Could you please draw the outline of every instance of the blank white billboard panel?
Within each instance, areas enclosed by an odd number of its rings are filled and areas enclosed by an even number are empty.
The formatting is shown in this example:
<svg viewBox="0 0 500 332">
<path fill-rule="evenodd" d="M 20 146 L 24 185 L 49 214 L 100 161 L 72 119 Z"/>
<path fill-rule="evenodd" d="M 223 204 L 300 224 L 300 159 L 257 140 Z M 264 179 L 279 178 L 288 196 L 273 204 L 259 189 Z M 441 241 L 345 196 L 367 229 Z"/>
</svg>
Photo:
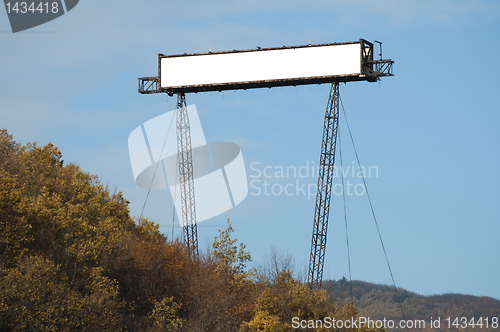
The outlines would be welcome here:
<svg viewBox="0 0 500 332">
<path fill-rule="evenodd" d="M 211 86 L 231 84 L 244 84 L 271 81 L 283 81 L 338 76 L 361 76 L 361 43 L 349 43 L 345 44 L 315 45 L 303 47 L 216 53 L 170 56 L 160 56 L 160 89 L 167 89 L 194 86 Z"/>
</svg>

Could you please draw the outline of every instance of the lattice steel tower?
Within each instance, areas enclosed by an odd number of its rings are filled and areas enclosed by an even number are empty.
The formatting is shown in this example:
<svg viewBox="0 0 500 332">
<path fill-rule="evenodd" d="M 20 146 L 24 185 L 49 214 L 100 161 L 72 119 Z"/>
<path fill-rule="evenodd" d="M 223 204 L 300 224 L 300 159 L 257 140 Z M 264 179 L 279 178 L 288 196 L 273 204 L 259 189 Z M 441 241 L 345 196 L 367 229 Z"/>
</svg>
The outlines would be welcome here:
<svg viewBox="0 0 500 332">
<path fill-rule="evenodd" d="M 327 105 L 324 122 L 318 179 L 313 226 L 311 245 L 310 259 L 308 275 L 308 281 L 311 287 L 316 287 L 320 285 L 322 278 L 326 245 L 329 213 L 334 166 L 339 113 L 339 83 L 336 82 L 332 84 Z"/>
<path fill-rule="evenodd" d="M 190 126 L 185 97 L 184 93 L 177 93 L 177 99 L 176 122 L 177 144 L 179 171 L 180 187 L 183 230 L 183 238 L 191 255 L 193 253 L 198 254 L 198 244 L 196 219 L 195 196 L 193 169 L 193 163 L 191 141 L 191 135 Z"/>
</svg>

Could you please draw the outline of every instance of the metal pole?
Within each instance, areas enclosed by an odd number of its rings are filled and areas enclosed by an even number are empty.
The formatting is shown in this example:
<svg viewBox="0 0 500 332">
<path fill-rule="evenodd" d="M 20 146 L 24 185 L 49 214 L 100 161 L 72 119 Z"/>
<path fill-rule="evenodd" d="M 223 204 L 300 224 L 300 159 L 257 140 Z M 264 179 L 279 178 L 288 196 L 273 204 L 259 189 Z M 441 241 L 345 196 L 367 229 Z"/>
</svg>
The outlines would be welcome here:
<svg viewBox="0 0 500 332">
<path fill-rule="evenodd" d="M 327 238 L 327 233 L 334 165 L 336 143 L 339 113 L 339 84 L 335 82 L 332 84 L 324 120 L 324 126 L 320 159 L 318 181 L 312 237 L 308 277 L 308 281 L 310 288 L 321 287 Z"/>
<path fill-rule="evenodd" d="M 176 123 L 177 141 L 177 150 L 179 162 L 179 173 L 181 200 L 181 204 L 183 231 L 183 237 L 184 241 L 187 246 L 189 254 L 198 254 L 198 246 L 195 203 L 194 178 L 193 173 L 193 165 L 190 127 L 185 97 L 183 93 L 178 93 L 177 98 Z"/>
</svg>

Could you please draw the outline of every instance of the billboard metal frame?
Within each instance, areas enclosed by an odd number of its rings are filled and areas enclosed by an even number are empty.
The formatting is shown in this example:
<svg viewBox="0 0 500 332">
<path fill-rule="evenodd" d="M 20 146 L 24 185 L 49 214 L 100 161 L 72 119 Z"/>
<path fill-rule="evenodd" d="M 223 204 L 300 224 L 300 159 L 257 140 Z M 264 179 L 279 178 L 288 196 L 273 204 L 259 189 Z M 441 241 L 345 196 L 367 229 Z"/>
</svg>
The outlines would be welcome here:
<svg viewBox="0 0 500 332">
<path fill-rule="evenodd" d="M 319 44 L 286 47 L 264 48 L 218 52 L 195 53 L 189 54 L 168 55 L 158 54 L 158 77 L 147 77 L 139 78 L 139 92 L 144 94 L 164 92 L 172 96 L 176 94 L 231 90 L 242 90 L 260 88 L 268 88 L 277 87 L 340 82 L 365 81 L 374 82 L 383 76 L 393 76 L 392 69 L 393 60 L 374 60 L 373 55 L 373 44 L 361 38 L 359 41 L 354 42 Z M 343 75 L 304 77 L 264 80 L 207 84 L 161 87 L 161 65 L 162 59 L 169 58 L 188 57 L 210 55 L 242 53 L 247 52 L 256 52 L 280 50 L 310 48 L 327 46 L 352 45 L 355 44 L 360 44 L 360 68 L 358 73 Z"/>
</svg>

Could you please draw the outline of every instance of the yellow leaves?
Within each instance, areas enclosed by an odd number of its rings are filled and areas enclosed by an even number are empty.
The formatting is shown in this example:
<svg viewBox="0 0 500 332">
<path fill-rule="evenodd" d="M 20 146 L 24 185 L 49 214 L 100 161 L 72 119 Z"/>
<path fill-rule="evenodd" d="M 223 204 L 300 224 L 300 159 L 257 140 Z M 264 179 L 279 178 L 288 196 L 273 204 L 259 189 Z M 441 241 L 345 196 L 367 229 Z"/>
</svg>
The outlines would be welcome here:
<svg viewBox="0 0 500 332">
<path fill-rule="evenodd" d="M 287 331 L 291 329 L 290 325 L 293 317 L 298 317 L 305 320 L 315 320 L 335 316 L 337 309 L 336 305 L 330 300 L 324 290 L 312 290 L 302 283 L 292 277 L 289 271 L 283 270 L 277 274 L 275 278 L 268 284 L 261 285 L 261 289 L 256 302 L 256 306 L 253 318 L 249 323 L 243 326 L 241 331 L 263 331 L 269 328 L 278 331 L 286 330 Z M 279 324 L 269 327 L 262 322 L 274 322 L 278 318 Z"/>
<path fill-rule="evenodd" d="M 153 241 L 164 240 L 164 236 L 160 233 L 159 228 L 159 224 L 153 223 L 155 222 L 150 221 L 146 218 L 142 218 L 138 220 L 137 220 L 136 224 L 138 233 L 145 237 L 146 238 L 153 240 Z"/>
<path fill-rule="evenodd" d="M 57 302 L 66 302 L 71 296 L 61 283 L 61 277 L 57 274 L 57 270 L 51 262 L 45 259 L 37 257 L 30 257 L 17 268 L 9 270 L 7 274 L 2 279 L 2 286 L 0 290 L 0 297 L 4 299 L 4 310 L 9 314 L 15 325 L 19 330 L 28 331 L 42 330 L 46 326 L 57 325 L 61 317 L 54 317 L 59 309 L 54 306 Z"/>
<path fill-rule="evenodd" d="M 275 315 L 271 315 L 266 311 L 257 310 L 254 316 L 251 321 L 247 323 L 243 323 L 240 329 L 241 332 L 258 332 L 256 331 L 269 332 L 276 331 L 278 327 L 282 326 L 281 319 Z"/>
<path fill-rule="evenodd" d="M 19 207 L 21 201 L 19 189 L 16 188 L 14 180 L 8 172 L 0 168 L 0 257 L 7 266 L 13 266 L 21 255 L 27 250 L 27 246 L 33 239 L 30 233 L 30 226 L 26 221 L 22 214 Z"/>
<path fill-rule="evenodd" d="M 216 261 L 223 266 L 233 270 L 239 274 L 243 274 L 246 262 L 251 261 L 250 253 L 246 250 L 246 246 L 242 243 L 240 243 L 239 247 L 236 245 L 237 239 L 231 239 L 231 235 L 234 231 L 231 223 L 228 218 L 227 223 L 227 229 L 223 231 L 219 230 L 219 235 L 215 237 L 212 246 L 212 255 Z"/>
<path fill-rule="evenodd" d="M 18 268 L 12 269 L 1 279 L 0 296 L 2 303 L 0 310 L 0 321 L 8 317 L 16 330 L 25 331 L 40 331 L 44 330 L 65 331 L 73 331 L 82 326 L 89 330 L 100 331 L 116 331 L 119 325 L 121 304 L 118 300 L 118 288 L 116 283 L 101 275 L 99 270 L 95 270 L 91 275 L 89 287 L 85 296 L 73 290 L 67 281 L 52 262 L 42 257 L 28 257 Z"/>
<path fill-rule="evenodd" d="M 80 266 L 102 264 L 112 253 L 124 226 L 133 224 L 128 214 L 127 203 L 119 193 L 112 195 L 98 180 L 97 176 L 82 172 L 79 167 L 71 164 L 63 167 L 60 151 L 50 143 L 42 147 L 30 143 L 16 149 L 7 143 L 12 140 L 3 130 L 0 134 L 0 151 L 9 151 L 11 158 L 9 168 L 0 169 L 0 217 L 8 211 L 9 215 L 17 214 L 17 221 L 8 223 L 12 226 L 0 228 L 0 248 L 7 246 L 10 251 L 23 252 L 30 248 L 35 248 L 66 268 L 73 267 L 76 260 Z M 19 220 L 26 225 L 24 234 L 21 239 L 12 235 L 11 229 L 20 230 L 12 225 L 22 225 Z M 10 204 L 10 210 L 6 208 L 4 204 Z M 9 219 L 1 218 L 0 223 Z"/>
<path fill-rule="evenodd" d="M 163 298 L 160 302 L 155 301 L 153 311 L 147 316 L 153 323 L 156 327 L 163 331 L 167 331 L 178 328 L 181 328 L 183 324 L 183 319 L 179 318 L 178 312 L 182 306 L 175 302 L 173 296 Z"/>
<path fill-rule="evenodd" d="M 0 129 L 0 166 L 7 166 L 4 164 L 8 163 L 10 157 L 14 155 L 18 152 L 20 148 L 20 144 L 16 143 L 13 139 L 13 136 L 8 134 L 6 129 Z"/>
</svg>

